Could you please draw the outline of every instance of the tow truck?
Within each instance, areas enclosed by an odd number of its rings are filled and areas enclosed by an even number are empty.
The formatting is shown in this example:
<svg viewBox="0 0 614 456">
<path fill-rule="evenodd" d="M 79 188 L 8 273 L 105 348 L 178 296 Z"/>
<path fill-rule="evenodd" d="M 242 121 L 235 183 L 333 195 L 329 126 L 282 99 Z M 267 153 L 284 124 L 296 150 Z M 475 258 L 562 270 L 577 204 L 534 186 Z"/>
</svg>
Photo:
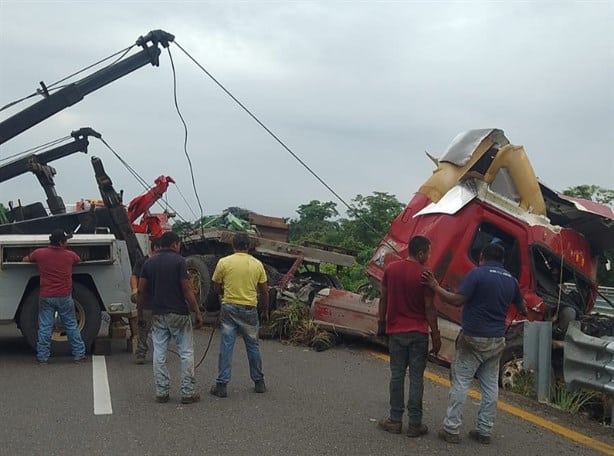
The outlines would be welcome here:
<svg viewBox="0 0 614 456">
<path fill-rule="evenodd" d="M 102 138 L 93 128 L 82 128 L 71 133 L 72 142 L 40 152 L 28 154 L 0 166 L 0 183 L 31 171 L 35 175 L 46 193 L 49 213 L 42 202 L 25 205 L 10 203 L 7 211 L 0 204 L 0 289 L 4 293 L 0 306 L 0 323 L 16 322 L 29 343 L 34 347 L 36 340 L 39 277 L 33 265 L 21 263 L 20 259 L 33 249 L 47 243 L 46 235 L 57 227 L 75 234 L 69 242 L 69 247 L 75 249 L 85 261 L 76 267 L 73 277 L 75 285 L 74 294 L 78 324 L 86 344 L 89 348 L 100 329 L 102 312 L 107 312 L 113 317 L 133 317 L 135 313 L 129 299 L 129 277 L 131 268 L 148 250 L 150 240 L 171 229 L 168 219 L 172 214 L 152 214 L 149 210 L 175 180 L 169 176 L 160 176 L 146 193 L 133 199 L 126 209 L 122 201 L 123 194 L 116 191 L 99 158 L 93 156 L 91 160 L 103 204 L 90 204 L 87 210 L 68 211 L 62 199 L 56 192 L 54 178 L 56 171 L 49 163 L 78 152 L 88 153 L 89 138 Z M 251 213 L 250 222 L 259 230 L 250 235 L 253 251 L 265 264 L 271 285 L 275 287 L 272 305 L 280 301 L 297 299 L 310 302 L 317 291 L 325 287 L 342 287 L 335 276 L 319 271 L 320 263 L 330 263 L 340 267 L 352 265 L 355 257 L 330 246 L 298 246 L 287 242 L 288 226 L 283 219 Z M 167 48 L 174 39 L 173 35 L 161 30 L 155 30 L 135 41 L 141 51 L 53 92 L 43 82 L 38 92 L 45 98 L 0 123 L 0 145 L 60 111 L 82 100 L 86 95 L 147 64 L 159 66 L 160 46 Z M 183 253 L 187 257 L 188 269 L 201 306 L 206 310 L 214 312 L 220 307 L 211 285 L 211 276 L 218 259 L 232 251 L 231 242 L 233 231 L 222 229 L 198 230 L 186 234 Z M 53 336 L 54 344 L 67 346 L 66 337 L 58 323 Z"/>
<path fill-rule="evenodd" d="M 3 296 L 0 305 L 0 324 L 16 322 L 31 347 L 36 344 L 39 277 L 34 265 L 21 263 L 20 259 L 35 248 L 48 244 L 48 233 L 57 228 L 74 234 L 68 245 L 82 257 L 82 263 L 76 266 L 73 275 L 74 285 L 73 294 L 78 324 L 84 341 L 89 350 L 100 330 L 102 311 L 117 317 L 131 317 L 136 313 L 130 301 L 129 278 L 132 264 L 143 257 L 143 248 L 149 248 L 145 234 L 139 239 L 133 230 L 120 194 L 116 191 L 99 158 L 92 157 L 91 162 L 104 205 L 87 211 L 67 212 L 65 204 L 55 189 L 54 178 L 56 171 L 49 163 L 78 152 L 88 153 L 89 137 L 100 138 L 100 134 L 91 128 L 82 128 L 73 132 L 69 143 L 40 152 L 27 154 L 0 166 L 0 183 L 29 172 L 35 175 L 46 193 L 49 214 L 41 202 L 25 205 L 8 203 L 10 208 L 1 210 L 0 233 L 0 288 Z M 160 46 L 167 48 L 175 36 L 161 30 L 155 30 L 137 39 L 136 45 L 142 48 L 139 52 L 52 92 L 42 81 L 38 92 L 44 98 L 0 122 L 0 141 L 1 145 L 60 111 L 80 101 L 90 93 L 148 64 L 159 66 Z M 52 338 L 55 349 L 66 350 L 67 339 L 60 325 L 56 324 Z"/>
</svg>

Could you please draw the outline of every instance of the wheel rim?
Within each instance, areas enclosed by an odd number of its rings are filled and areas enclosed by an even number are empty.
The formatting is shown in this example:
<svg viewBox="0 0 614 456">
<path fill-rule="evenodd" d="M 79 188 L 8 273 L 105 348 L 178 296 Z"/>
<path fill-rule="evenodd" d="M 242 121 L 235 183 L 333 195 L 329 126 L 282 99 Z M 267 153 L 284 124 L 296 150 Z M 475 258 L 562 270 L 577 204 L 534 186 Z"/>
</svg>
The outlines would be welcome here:
<svg viewBox="0 0 614 456">
<path fill-rule="evenodd" d="M 189 281 L 193 292 L 194 292 L 195 296 L 197 302 L 201 302 L 202 283 L 202 279 L 201 275 L 198 271 L 194 269 L 188 268 L 187 272 Z"/>
<path fill-rule="evenodd" d="M 52 341 L 60 342 L 64 342 L 68 340 L 65 330 L 61 323 L 58 313 L 56 312 L 54 316 L 54 324 L 52 334 Z M 73 299 L 75 306 L 75 315 L 77 322 L 78 328 L 81 333 L 85 325 L 85 312 L 81 303 L 77 300 Z"/>
<path fill-rule="evenodd" d="M 519 375 L 524 371 L 523 362 L 523 358 L 516 358 L 509 361 L 504 364 L 501 370 L 501 384 L 504 389 L 511 389 L 517 384 Z"/>
</svg>

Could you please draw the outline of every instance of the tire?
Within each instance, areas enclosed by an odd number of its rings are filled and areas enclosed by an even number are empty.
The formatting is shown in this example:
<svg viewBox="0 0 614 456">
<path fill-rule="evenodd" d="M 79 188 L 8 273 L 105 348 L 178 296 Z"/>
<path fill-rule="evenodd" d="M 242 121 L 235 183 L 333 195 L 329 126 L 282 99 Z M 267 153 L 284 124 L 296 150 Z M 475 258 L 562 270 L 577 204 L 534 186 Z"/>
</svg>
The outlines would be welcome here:
<svg viewBox="0 0 614 456">
<path fill-rule="evenodd" d="M 213 282 L 211 280 L 211 285 L 208 292 L 204 302 L 204 309 L 209 312 L 215 312 L 219 311 L 221 306 L 220 304 L 219 297 L 215 290 L 213 286 Z M 212 277 L 220 257 L 215 255 L 203 255 L 202 259 L 206 265 Z"/>
<path fill-rule="evenodd" d="M 75 312 L 78 326 L 87 351 L 90 352 L 95 339 L 99 332 L 101 323 L 101 308 L 100 303 L 94 292 L 81 283 L 74 282 L 72 295 L 75 305 Z M 39 287 L 31 291 L 25 299 L 22 305 L 19 318 L 19 328 L 29 344 L 35 351 L 38 333 L 38 315 Z M 51 353 L 66 354 L 72 352 L 66 335 L 58 323 L 53 327 Z"/>
<path fill-rule="evenodd" d="M 211 280 L 211 275 L 203 256 L 193 255 L 186 258 L 186 261 L 188 276 L 198 304 L 201 309 L 206 309 L 206 301 L 212 287 Z"/>
<path fill-rule="evenodd" d="M 505 348 L 500 360 L 499 371 L 499 385 L 504 389 L 513 389 L 519 374 L 523 371 L 523 355 L 524 357 L 523 346 L 520 344 L 511 344 Z"/>
</svg>

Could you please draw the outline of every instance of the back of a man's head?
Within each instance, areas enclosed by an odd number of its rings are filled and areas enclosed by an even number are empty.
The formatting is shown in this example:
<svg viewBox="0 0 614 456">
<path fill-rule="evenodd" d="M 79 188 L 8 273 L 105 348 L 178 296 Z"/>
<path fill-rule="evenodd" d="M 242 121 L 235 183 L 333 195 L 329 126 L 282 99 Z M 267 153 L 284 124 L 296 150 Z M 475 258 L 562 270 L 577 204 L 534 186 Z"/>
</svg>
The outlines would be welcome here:
<svg viewBox="0 0 614 456">
<path fill-rule="evenodd" d="M 423 236 L 418 235 L 411 238 L 408 243 L 408 252 L 412 257 L 416 257 L 421 252 L 428 252 L 431 243 L 429 239 Z"/>
<path fill-rule="evenodd" d="M 180 242 L 181 239 L 180 239 L 179 235 L 171 231 L 164 233 L 159 239 L 159 244 L 160 248 L 164 248 L 165 249 L 169 248 L 175 243 Z"/>
<path fill-rule="evenodd" d="M 482 258 L 486 261 L 493 261 L 503 263 L 505 256 L 505 250 L 503 246 L 499 243 L 492 243 L 484 247 L 482 251 Z"/>
<path fill-rule="evenodd" d="M 239 232 L 234 235 L 232 243 L 234 249 L 238 251 L 248 251 L 249 249 L 250 243 L 249 238 L 247 234 L 242 232 Z"/>
</svg>

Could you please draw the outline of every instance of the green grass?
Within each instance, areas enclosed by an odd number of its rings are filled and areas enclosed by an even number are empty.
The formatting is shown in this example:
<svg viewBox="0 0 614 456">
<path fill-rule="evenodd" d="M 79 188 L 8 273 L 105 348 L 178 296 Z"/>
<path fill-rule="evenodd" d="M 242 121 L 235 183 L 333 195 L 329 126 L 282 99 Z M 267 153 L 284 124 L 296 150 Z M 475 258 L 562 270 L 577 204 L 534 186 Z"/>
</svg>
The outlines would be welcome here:
<svg viewBox="0 0 614 456">
<path fill-rule="evenodd" d="M 581 389 L 573 391 L 569 391 L 564 382 L 558 382 L 553 387 L 551 391 L 551 397 L 550 402 L 552 406 L 571 414 L 576 414 L 586 406 L 596 401 L 599 397 L 599 393 L 592 391 Z"/>
<path fill-rule="evenodd" d="M 303 345 L 312 347 L 318 351 L 322 351 L 335 345 L 335 340 L 334 336 L 319 327 L 309 316 L 309 308 L 302 302 L 296 301 L 277 309 L 271 313 L 268 324 L 266 329 L 268 333 L 275 337 L 285 340 L 294 345 Z"/>
</svg>

